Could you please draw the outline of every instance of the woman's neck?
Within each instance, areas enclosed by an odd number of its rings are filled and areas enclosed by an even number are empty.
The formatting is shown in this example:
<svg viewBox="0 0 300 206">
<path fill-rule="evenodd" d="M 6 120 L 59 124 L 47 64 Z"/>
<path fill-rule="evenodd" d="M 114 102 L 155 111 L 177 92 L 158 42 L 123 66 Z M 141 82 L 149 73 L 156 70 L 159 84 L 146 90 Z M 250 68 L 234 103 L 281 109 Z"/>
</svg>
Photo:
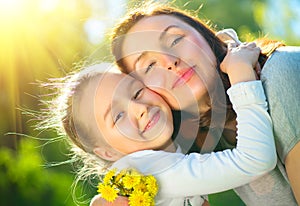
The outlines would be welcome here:
<svg viewBox="0 0 300 206">
<path fill-rule="evenodd" d="M 203 114 L 207 113 L 211 108 L 209 102 L 210 101 L 201 101 L 203 102 L 199 102 L 199 111 L 200 115 Z"/>
<path fill-rule="evenodd" d="M 208 93 L 206 93 L 202 98 L 198 100 L 198 108 L 200 116 L 202 116 L 202 114 L 206 114 L 211 108 L 210 98 Z"/>
</svg>

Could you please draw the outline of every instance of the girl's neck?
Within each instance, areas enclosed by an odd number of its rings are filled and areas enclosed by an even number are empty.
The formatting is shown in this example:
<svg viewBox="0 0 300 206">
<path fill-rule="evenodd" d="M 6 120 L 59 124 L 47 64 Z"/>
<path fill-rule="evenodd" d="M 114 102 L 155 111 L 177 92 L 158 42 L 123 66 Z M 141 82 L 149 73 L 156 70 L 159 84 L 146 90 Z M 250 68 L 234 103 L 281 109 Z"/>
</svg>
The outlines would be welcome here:
<svg viewBox="0 0 300 206">
<path fill-rule="evenodd" d="M 172 153 L 176 152 L 177 147 L 176 146 L 172 140 L 169 140 L 168 142 L 164 144 L 161 148 L 158 149 L 161 150 L 162 150 L 166 152 L 172 152 Z"/>
</svg>

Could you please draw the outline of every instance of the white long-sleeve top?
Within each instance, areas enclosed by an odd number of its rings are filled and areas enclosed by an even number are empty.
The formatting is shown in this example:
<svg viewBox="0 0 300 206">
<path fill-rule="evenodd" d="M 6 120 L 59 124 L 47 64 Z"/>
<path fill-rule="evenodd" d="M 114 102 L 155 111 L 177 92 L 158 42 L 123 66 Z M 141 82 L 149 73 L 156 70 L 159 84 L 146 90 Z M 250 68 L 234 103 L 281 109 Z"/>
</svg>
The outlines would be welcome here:
<svg viewBox="0 0 300 206">
<path fill-rule="evenodd" d="M 250 182 L 274 168 L 276 164 L 277 159 L 272 129 L 272 125 L 270 117 L 267 111 L 267 104 L 266 99 L 262 85 L 260 81 L 252 81 L 250 82 L 244 82 L 233 85 L 227 92 L 237 115 L 237 143 L 236 148 L 217 152 L 213 152 L 206 154 L 192 153 L 188 155 L 180 153 L 172 153 L 161 151 L 146 150 L 133 153 L 126 156 L 115 162 L 111 167 L 120 169 L 131 168 L 135 168 L 144 174 L 151 174 L 155 176 L 159 185 L 159 191 L 156 200 L 156 205 L 184 205 L 187 196 L 193 205 L 203 205 L 198 196 L 223 191 L 237 187 Z"/>
</svg>

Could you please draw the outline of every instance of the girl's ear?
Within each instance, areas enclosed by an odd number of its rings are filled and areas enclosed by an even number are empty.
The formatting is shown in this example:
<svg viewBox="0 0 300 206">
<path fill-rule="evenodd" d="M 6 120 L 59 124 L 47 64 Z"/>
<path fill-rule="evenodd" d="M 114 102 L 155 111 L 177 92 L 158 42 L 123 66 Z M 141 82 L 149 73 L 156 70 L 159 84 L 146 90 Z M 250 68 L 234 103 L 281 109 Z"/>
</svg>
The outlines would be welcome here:
<svg viewBox="0 0 300 206">
<path fill-rule="evenodd" d="M 110 148 L 97 147 L 95 148 L 94 148 L 93 152 L 99 157 L 106 160 L 111 161 L 113 162 L 118 160 L 122 157 L 125 156 L 119 152 L 114 150 Z"/>
</svg>

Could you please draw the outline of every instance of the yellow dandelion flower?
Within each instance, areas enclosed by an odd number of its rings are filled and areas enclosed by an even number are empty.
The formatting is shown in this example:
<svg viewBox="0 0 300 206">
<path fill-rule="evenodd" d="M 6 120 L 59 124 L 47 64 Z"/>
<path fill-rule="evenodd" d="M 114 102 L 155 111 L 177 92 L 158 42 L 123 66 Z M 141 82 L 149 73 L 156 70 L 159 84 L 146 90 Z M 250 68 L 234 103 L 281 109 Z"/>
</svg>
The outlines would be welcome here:
<svg viewBox="0 0 300 206">
<path fill-rule="evenodd" d="M 105 184 L 109 184 L 116 172 L 116 169 L 113 169 L 111 170 L 107 173 L 103 179 L 103 183 Z"/>
<path fill-rule="evenodd" d="M 154 198 L 158 191 L 158 186 L 156 180 L 153 175 L 147 176 L 143 175 L 136 170 L 132 169 L 127 170 L 129 169 L 121 170 L 118 174 L 116 169 L 112 169 L 102 178 L 103 182 L 98 184 L 98 193 L 100 193 L 103 198 L 109 202 L 113 202 L 118 196 L 122 196 L 129 197 L 129 206 L 155 206 Z"/>
<path fill-rule="evenodd" d="M 151 194 L 149 195 L 155 196 L 157 194 L 158 190 L 158 185 L 156 180 L 154 176 L 150 175 L 151 176 L 146 176 L 146 183 L 148 191 Z"/>
<path fill-rule="evenodd" d="M 132 206 L 151 206 L 153 205 L 153 201 L 149 194 L 147 193 L 148 192 L 144 193 L 140 191 L 134 191 L 129 197 L 129 205 Z"/>
<path fill-rule="evenodd" d="M 134 169 L 130 169 L 129 172 L 130 175 L 135 176 L 141 176 L 141 172 L 140 174 L 137 170 Z"/>
<path fill-rule="evenodd" d="M 122 179 L 124 186 L 124 188 L 129 189 L 133 188 L 135 186 L 140 183 L 141 177 L 142 176 L 138 175 L 134 174 L 135 175 L 130 174 L 126 174 L 123 178 L 123 181 Z"/>
<path fill-rule="evenodd" d="M 118 195 L 118 191 L 115 187 L 108 185 L 104 184 L 100 184 L 99 183 L 97 192 L 100 194 L 101 194 L 102 198 L 103 198 L 109 202 L 113 202 L 117 197 Z"/>
<path fill-rule="evenodd" d="M 121 170 L 116 176 L 115 181 L 117 183 L 121 180 L 124 175 L 125 177 L 125 175 L 127 171 L 124 169 L 125 170 Z"/>
<path fill-rule="evenodd" d="M 136 191 L 147 192 L 148 189 L 146 183 L 145 185 L 144 181 L 141 182 L 134 187 L 135 192 Z"/>
</svg>

